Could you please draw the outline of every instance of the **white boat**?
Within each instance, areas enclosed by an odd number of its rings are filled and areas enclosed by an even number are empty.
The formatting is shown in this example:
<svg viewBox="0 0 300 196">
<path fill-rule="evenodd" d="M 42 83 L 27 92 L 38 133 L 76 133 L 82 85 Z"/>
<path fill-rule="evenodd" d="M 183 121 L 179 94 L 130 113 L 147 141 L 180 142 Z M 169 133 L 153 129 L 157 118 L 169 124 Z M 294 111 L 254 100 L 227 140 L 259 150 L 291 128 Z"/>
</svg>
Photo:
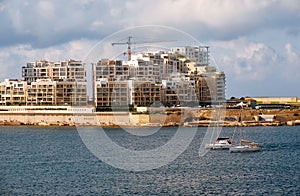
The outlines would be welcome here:
<svg viewBox="0 0 300 196">
<path fill-rule="evenodd" d="M 208 149 L 219 150 L 225 149 L 229 149 L 232 146 L 232 142 L 231 141 L 228 137 L 223 137 L 225 138 L 217 138 L 217 139 L 214 143 L 208 144 L 207 143 L 205 147 Z"/>
<path fill-rule="evenodd" d="M 229 148 L 229 151 L 234 153 L 235 152 L 256 152 L 261 150 L 262 148 L 262 146 L 261 145 L 254 142 L 253 142 L 246 140 L 242 140 L 241 138 L 239 145 L 234 145 Z"/>
<path fill-rule="evenodd" d="M 243 137 L 242 132 L 242 128 L 240 131 L 240 143 L 237 145 L 232 145 L 229 149 L 229 151 L 233 153 L 246 152 L 256 152 L 261 150 L 262 146 L 262 145 L 255 143 L 255 142 L 243 139 L 242 139 Z M 234 139 L 233 138 L 232 143 L 234 143 Z M 243 106 L 242 108 L 241 112 L 243 110 Z M 236 130 L 235 128 L 234 133 Z M 241 120 L 241 117 L 240 118 Z"/>
</svg>

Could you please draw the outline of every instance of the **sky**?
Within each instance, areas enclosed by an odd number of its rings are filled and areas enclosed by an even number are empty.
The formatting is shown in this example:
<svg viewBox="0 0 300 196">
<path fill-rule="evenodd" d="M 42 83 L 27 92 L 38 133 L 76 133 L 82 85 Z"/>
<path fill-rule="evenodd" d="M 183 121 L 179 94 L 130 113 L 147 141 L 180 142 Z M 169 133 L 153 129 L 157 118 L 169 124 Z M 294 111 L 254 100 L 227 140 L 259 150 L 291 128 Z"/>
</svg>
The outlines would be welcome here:
<svg viewBox="0 0 300 196">
<path fill-rule="evenodd" d="M 136 0 L 129 1 L 123 0 L 48 0 L 0 0 L 0 64 L 1 68 L 0 75 L 0 81 L 9 78 L 22 79 L 22 67 L 28 62 L 43 59 L 50 61 L 61 61 L 67 59 L 83 60 L 85 54 L 101 40 L 121 30 L 146 25 L 158 25 L 170 27 L 187 33 L 205 45 L 209 45 L 212 56 L 212 60 L 216 63 L 220 71 L 224 71 L 226 75 L 226 97 L 269 96 L 300 97 L 300 0 L 294 0 L 199 0 L 166 0 L 162 1 Z"/>
</svg>

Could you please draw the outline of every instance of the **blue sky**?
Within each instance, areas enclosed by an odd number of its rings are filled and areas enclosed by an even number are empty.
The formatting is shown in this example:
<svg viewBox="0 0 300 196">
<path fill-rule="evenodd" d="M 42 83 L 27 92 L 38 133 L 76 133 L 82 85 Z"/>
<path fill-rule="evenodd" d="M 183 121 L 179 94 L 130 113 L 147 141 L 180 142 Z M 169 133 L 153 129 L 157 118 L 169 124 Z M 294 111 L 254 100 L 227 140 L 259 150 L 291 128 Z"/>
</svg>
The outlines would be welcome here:
<svg viewBox="0 0 300 196">
<path fill-rule="evenodd" d="M 36 0 L 5 0 L 0 2 L 0 61 L 1 67 L 0 80 L 7 78 L 21 78 L 21 68 L 26 62 L 41 59 L 56 61 L 67 59 L 81 60 L 86 53 L 97 43 L 106 37 L 120 30 L 141 25 L 165 25 L 181 30 L 191 35 L 204 44 L 211 46 L 211 51 L 219 69 L 225 72 L 227 79 L 227 88 L 226 95 L 229 99 L 232 96 L 295 96 L 300 97 L 300 71 L 300 1 L 296 0 L 216 0 L 212 1 L 208 0 L 197 1 L 189 0 L 171 0 L 157 1 L 136 0 L 129 1 L 117 0 L 113 1 L 105 0 L 100 1 L 92 0 L 75 0 L 71 1 L 61 0 L 42 1 Z"/>
</svg>

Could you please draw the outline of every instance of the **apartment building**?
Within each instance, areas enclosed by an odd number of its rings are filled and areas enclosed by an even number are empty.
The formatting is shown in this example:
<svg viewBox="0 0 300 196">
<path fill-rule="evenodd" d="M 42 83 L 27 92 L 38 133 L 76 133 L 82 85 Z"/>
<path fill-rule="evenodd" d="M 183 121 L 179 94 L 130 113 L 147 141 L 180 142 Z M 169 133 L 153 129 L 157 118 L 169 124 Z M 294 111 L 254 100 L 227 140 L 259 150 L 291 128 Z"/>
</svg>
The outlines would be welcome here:
<svg viewBox="0 0 300 196">
<path fill-rule="evenodd" d="M 211 94 L 210 89 L 206 81 L 205 77 L 198 77 L 195 82 L 196 88 L 196 94 L 199 101 L 199 105 L 202 106 L 203 106 L 207 104 L 211 104 Z"/>
<path fill-rule="evenodd" d="M 155 103 L 160 104 L 161 96 L 161 85 L 153 83 L 152 81 L 124 80 L 114 81 L 110 81 L 106 79 L 99 79 L 96 83 L 95 88 L 96 108 L 122 107 L 135 106 L 133 107 L 142 106 L 150 106 Z"/>
<path fill-rule="evenodd" d="M 197 63 L 201 63 L 203 65 L 209 65 L 209 47 L 207 46 L 183 46 L 179 47 L 175 47 L 171 48 L 171 52 L 174 53 L 180 54 L 187 58 L 188 59 Z"/>
<path fill-rule="evenodd" d="M 201 74 L 202 79 L 206 81 L 205 82 L 207 86 L 209 89 L 210 94 L 210 98 L 212 101 L 213 102 L 221 102 L 226 100 L 225 95 L 225 76 L 224 72 L 207 72 Z M 203 82 L 202 84 L 204 84 Z"/>
<path fill-rule="evenodd" d="M 158 82 L 161 80 L 160 73 L 160 65 L 158 64 L 154 64 L 154 62 L 149 59 L 147 60 L 141 59 L 137 59 L 130 62 L 130 77 L 128 78 L 132 78 L 136 80 L 148 80 L 154 82 Z"/>
<path fill-rule="evenodd" d="M 100 78 L 105 78 L 111 81 L 119 79 L 117 80 L 127 80 L 129 77 L 129 65 L 125 64 L 120 60 L 112 60 L 106 59 L 102 59 L 98 61 L 96 65 L 95 76 L 95 80 L 102 79 Z"/>
<path fill-rule="evenodd" d="M 127 80 L 123 85 L 126 86 L 126 96 L 128 97 L 127 104 L 137 106 L 149 106 L 155 102 L 160 104 L 169 105 L 192 105 L 201 103 L 210 104 L 215 101 L 225 100 L 225 73 L 217 71 L 215 67 L 209 66 L 209 47 L 205 46 L 200 46 L 194 47 L 188 46 L 172 48 L 171 52 L 157 52 L 132 55 L 131 60 L 127 61 L 121 61 L 102 59 L 97 63 L 95 72 L 96 80 L 101 79 L 107 79 L 104 86 L 108 86 L 109 89 L 99 88 L 102 84 L 103 80 L 98 82 L 95 94 L 96 101 L 99 106 L 103 105 L 107 106 L 111 105 L 111 98 L 105 93 L 109 91 L 110 85 L 116 85 Z M 127 102 L 119 100 L 124 105 Z M 108 82 L 115 81 L 115 84 Z"/>
<path fill-rule="evenodd" d="M 22 77 L 23 77 L 25 81 L 32 82 L 36 81 L 38 79 L 50 79 L 54 81 L 66 79 L 73 79 L 85 81 L 86 75 L 83 62 L 81 61 L 69 60 L 58 62 L 51 62 L 44 60 L 39 60 L 41 61 L 29 62 L 26 64 L 27 65 L 22 67 Z"/>
<path fill-rule="evenodd" d="M 27 83 L 26 81 L 10 79 L 6 79 L 5 81 L 1 82 L 0 83 L 0 105 L 6 105 L 4 106 L 15 105 L 25 105 L 26 103 L 26 95 Z"/>
<path fill-rule="evenodd" d="M 102 59 L 97 62 L 93 74 L 93 86 L 95 102 L 96 107 L 127 106 L 147 106 L 164 104 L 169 106 L 176 105 L 192 105 L 196 103 L 204 102 L 225 100 L 225 74 L 222 72 L 217 72 L 216 68 L 209 66 L 209 51 L 207 46 L 200 46 L 194 47 L 188 46 L 172 48 L 171 52 L 152 52 L 133 55 L 130 61 Z M 70 60 L 54 62 L 44 60 L 29 62 L 22 69 L 22 74 L 24 81 L 8 81 L 0 83 L 1 96 L 0 105 L 57 105 L 61 106 L 70 105 L 87 105 L 88 100 L 87 91 L 86 73 L 84 67 L 84 63 L 81 61 Z"/>
<path fill-rule="evenodd" d="M 111 81 L 107 78 L 97 79 L 95 86 L 96 90 L 95 91 L 95 98 L 96 102 L 95 104 L 96 108 L 100 108 L 117 107 L 124 107 L 129 105 L 130 104 L 129 97 L 130 90 L 129 89 L 129 82 L 128 80 L 118 81 Z"/>
<path fill-rule="evenodd" d="M 147 61 L 142 59 L 136 59 L 134 55 L 133 54 L 133 59 L 129 62 L 123 62 L 120 60 L 114 60 L 102 59 L 96 63 L 95 77 L 96 75 L 95 79 L 107 78 L 109 81 L 118 80 L 126 80 L 134 78 L 134 79 L 139 80 L 143 80 L 160 81 L 160 65 L 156 63 L 155 64 L 151 61 Z"/>
<path fill-rule="evenodd" d="M 162 80 L 162 90 L 161 94 L 163 104 L 169 106 L 175 106 L 179 105 L 184 106 L 198 106 L 199 104 L 198 98 L 196 92 L 196 84 L 194 80 L 190 80 L 189 78 L 181 77 L 180 76 L 176 78 L 170 78 L 167 80 Z"/>
<path fill-rule="evenodd" d="M 26 105 L 36 106 L 39 105 L 56 105 L 56 82 L 49 79 L 38 79 L 35 81 L 30 83 L 27 88 Z"/>
<path fill-rule="evenodd" d="M 161 79 L 165 79 L 169 77 L 170 77 L 170 75 L 178 73 L 180 73 L 179 61 L 176 57 L 175 55 L 169 55 L 167 59 L 166 57 L 164 60 L 163 73 L 163 78 Z"/>
<path fill-rule="evenodd" d="M 87 106 L 87 101 L 86 82 L 79 82 L 70 80 L 68 81 L 53 81 L 50 79 L 38 79 L 34 82 L 31 82 L 27 87 L 26 105 L 38 106 L 39 105 L 45 105 L 68 106 L 76 106 L 74 105 Z"/>
<path fill-rule="evenodd" d="M 81 106 L 85 106 L 88 104 L 87 87 L 87 83 L 85 82 L 70 79 L 68 80 L 56 81 L 56 89 L 55 93 L 56 97 L 55 101 L 55 105 L 64 105 Z"/>
<path fill-rule="evenodd" d="M 50 69 L 49 69 L 52 65 L 54 63 L 43 60 L 39 60 L 41 61 L 29 62 L 25 65 L 27 66 L 23 66 L 22 69 L 22 77 L 23 77 L 25 81 L 32 82 L 36 81 L 38 79 L 49 79 L 50 77 Z"/>
<path fill-rule="evenodd" d="M 159 84 L 157 84 L 152 81 L 148 80 L 149 81 L 146 80 L 142 81 L 131 81 L 130 86 L 131 91 L 131 95 L 130 104 L 136 107 L 139 106 L 145 106 L 160 105 L 161 103 L 161 85 Z"/>
<path fill-rule="evenodd" d="M 0 105 L 24 105 L 38 106 L 69 105 L 87 105 L 88 102 L 87 91 L 86 75 L 82 61 L 69 60 L 58 62 L 50 62 L 43 60 L 40 61 L 30 62 L 26 64 L 26 66 L 22 67 L 22 75 L 25 80 L 5 80 L 4 82 L 0 82 Z"/>
</svg>

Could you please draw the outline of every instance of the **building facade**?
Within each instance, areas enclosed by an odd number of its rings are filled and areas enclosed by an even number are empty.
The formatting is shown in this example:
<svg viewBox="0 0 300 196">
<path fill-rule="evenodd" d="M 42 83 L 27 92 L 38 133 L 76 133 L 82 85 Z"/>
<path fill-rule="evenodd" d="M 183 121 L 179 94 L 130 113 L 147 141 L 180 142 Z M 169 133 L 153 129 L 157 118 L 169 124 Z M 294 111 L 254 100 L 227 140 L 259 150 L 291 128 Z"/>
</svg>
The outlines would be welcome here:
<svg viewBox="0 0 300 196">
<path fill-rule="evenodd" d="M 84 67 L 84 63 L 81 61 L 69 60 L 58 62 L 51 62 L 44 60 L 39 60 L 41 61 L 29 62 L 24 66 L 22 68 L 22 77 L 23 77 L 25 81 L 32 82 L 36 81 L 38 79 L 50 79 L 54 81 L 67 79 L 71 79 L 84 81 L 86 78 L 86 73 Z"/>
<path fill-rule="evenodd" d="M 116 100 L 121 106 L 125 104 L 135 106 L 151 106 L 154 102 L 156 106 L 162 104 L 168 106 L 185 105 L 210 104 L 225 101 L 225 76 L 224 72 L 218 72 L 215 67 L 209 66 L 209 51 L 207 46 L 201 46 L 195 47 L 185 46 L 181 47 L 172 48 L 171 52 L 164 52 L 144 53 L 131 56 L 131 60 L 126 61 L 102 59 L 96 65 L 95 73 L 96 87 L 94 89 L 95 105 L 98 107 L 110 107 Z M 115 95 L 119 92 L 120 99 L 112 98 L 112 91 L 114 91 Z"/>
<path fill-rule="evenodd" d="M 93 68 L 92 78 L 93 84 L 93 104 L 98 108 L 119 107 L 158 106 L 162 105 L 169 106 L 195 106 L 201 104 L 211 104 L 215 102 L 225 101 L 225 76 L 224 72 L 218 72 L 215 67 L 209 66 L 209 51 L 207 46 L 199 46 L 195 47 L 187 46 L 174 48 L 169 52 L 164 51 L 143 53 L 131 56 L 131 60 L 126 61 L 118 60 L 102 59 L 92 66 Z M 60 106 L 84 106 L 88 104 L 86 72 L 82 61 L 71 60 L 52 62 L 44 60 L 29 62 L 22 69 L 22 75 L 25 80 L 6 80 L 0 83 L 0 105 L 16 105 L 39 106 L 53 105 Z"/>
<path fill-rule="evenodd" d="M 5 81 L 1 82 L 0 83 L 0 105 L 10 106 L 11 105 L 17 105 L 21 106 L 22 105 L 26 105 L 26 96 L 27 82 L 25 81 L 20 80 L 6 79 Z"/>
<path fill-rule="evenodd" d="M 171 78 L 167 80 L 163 80 L 162 83 L 162 96 L 161 94 L 162 99 L 162 103 L 167 106 L 198 106 L 199 104 L 198 98 L 196 92 L 196 88 L 195 81 L 188 78 L 182 77 L 179 77 L 175 78 Z"/>
<path fill-rule="evenodd" d="M 156 103 L 160 105 L 161 95 L 161 85 L 153 83 L 152 81 L 148 81 L 144 80 L 142 81 L 134 80 L 110 81 L 107 79 L 101 79 L 96 82 L 95 89 L 96 95 L 95 93 L 95 97 L 96 103 L 95 104 L 96 108 L 101 109 L 105 109 L 113 107 L 120 108 L 125 108 L 129 106 L 131 107 L 146 106 L 150 106 Z"/>
<path fill-rule="evenodd" d="M 70 60 L 58 62 L 51 62 L 43 60 L 40 61 L 30 62 L 26 64 L 26 66 L 22 67 L 22 75 L 25 80 L 5 80 L 4 82 L 0 82 L 0 105 L 9 106 L 7 105 L 46 106 L 68 106 L 75 105 L 86 106 L 88 102 L 86 75 L 84 65 L 81 61 Z"/>
<path fill-rule="evenodd" d="M 29 105 L 33 106 L 38 105 L 56 105 L 56 82 L 49 79 L 38 79 L 35 81 L 30 83 L 27 87 L 26 92 L 27 90 L 26 97 L 26 105 Z"/>
<path fill-rule="evenodd" d="M 171 52 L 175 53 L 176 54 L 180 54 L 184 56 L 186 58 L 197 63 L 200 63 L 207 66 L 209 65 L 209 46 L 184 46 L 180 47 L 175 47 L 171 48 Z"/>
</svg>

